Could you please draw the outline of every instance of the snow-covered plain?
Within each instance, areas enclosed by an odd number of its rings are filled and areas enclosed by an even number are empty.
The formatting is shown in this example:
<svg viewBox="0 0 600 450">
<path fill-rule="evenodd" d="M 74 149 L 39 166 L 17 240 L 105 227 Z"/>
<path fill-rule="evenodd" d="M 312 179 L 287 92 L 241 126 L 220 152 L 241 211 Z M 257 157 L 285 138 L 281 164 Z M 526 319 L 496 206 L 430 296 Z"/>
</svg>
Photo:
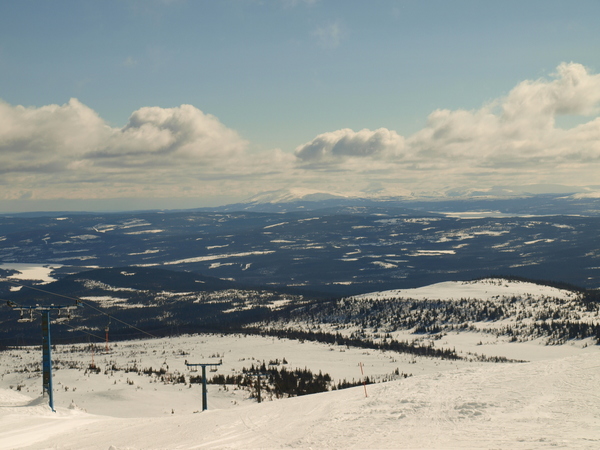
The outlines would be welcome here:
<svg viewBox="0 0 600 450">
<path fill-rule="evenodd" d="M 46 398 L 41 398 L 40 347 L 23 347 L 0 352 L 0 449 L 104 449 L 109 450 L 227 448 L 321 448 L 536 449 L 541 448 L 600 449 L 600 349 L 590 340 L 547 346 L 541 338 L 512 343 L 505 337 L 473 331 L 448 332 L 434 342 L 437 348 L 455 348 L 460 357 L 472 352 L 529 361 L 522 363 L 494 363 L 468 359 L 448 360 L 406 354 L 260 336 L 206 334 L 111 343 L 107 353 L 102 342 L 93 348 L 88 344 L 57 345 L 53 352 L 56 413 L 49 409 Z M 208 411 L 201 412 L 201 385 L 189 383 L 191 373 L 184 362 L 223 362 L 213 374 L 238 374 L 243 367 L 285 359 L 287 369 L 302 368 L 330 374 L 334 380 L 361 380 L 360 363 L 365 373 L 377 384 L 286 399 L 267 398 L 259 405 L 249 391 L 232 386 L 208 385 Z M 370 294 L 364 298 L 398 297 L 452 299 L 465 297 L 487 299 L 516 295 L 549 296 L 569 299 L 574 293 L 527 283 L 503 280 L 484 280 L 476 282 L 445 283 L 413 290 Z M 187 383 L 164 382 L 159 376 L 127 371 L 131 367 L 165 369 L 172 380 L 184 375 Z M 92 360 L 101 373 L 88 370 Z"/>
</svg>

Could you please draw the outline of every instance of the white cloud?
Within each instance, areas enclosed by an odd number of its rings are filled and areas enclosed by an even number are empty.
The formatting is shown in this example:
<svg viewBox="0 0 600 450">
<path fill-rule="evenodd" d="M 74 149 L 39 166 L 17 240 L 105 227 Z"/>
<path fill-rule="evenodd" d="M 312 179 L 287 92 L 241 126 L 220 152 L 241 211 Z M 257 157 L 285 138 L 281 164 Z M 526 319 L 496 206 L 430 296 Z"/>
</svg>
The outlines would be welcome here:
<svg viewBox="0 0 600 450">
<path fill-rule="evenodd" d="M 75 99 L 71 99 L 66 105 L 51 105 L 35 108 L 15 107 L 0 101 L 0 172 L 55 172 L 63 170 L 67 161 L 81 156 L 83 152 L 97 149 L 111 134 L 111 130 L 95 112 Z"/>
<path fill-rule="evenodd" d="M 217 118 L 190 105 L 183 105 L 173 108 L 147 107 L 134 111 L 125 127 L 119 128 L 111 127 L 91 109 L 73 98 L 67 104 L 36 107 L 12 106 L 4 102 L 0 103 L 0 182 L 5 200 L 21 198 L 24 189 L 32 193 L 32 198 L 87 198 L 150 197 L 181 197 L 248 194 L 237 180 L 246 180 L 262 176 L 266 172 L 275 176 L 282 170 L 292 164 L 294 157 L 277 150 L 256 154 L 248 151 L 248 143 L 233 130 L 222 124 Z"/>
<path fill-rule="evenodd" d="M 0 103 L 0 160 L 5 172 L 17 170 L 24 171 L 39 171 L 41 166 L 50 172 L 66 170 L 72 165 L 91 164 L 98 167 L 107 166 L 121 167 L 126 166 L 176 166 L 187 167 L 191 164 L 199 164 L 203 167 L 221 165 L 223 161 L 242 154 L 248 145 L 235 131 L 226 127 L 215 117 L 205 113 L 190 105 L 184 105 L 174 108 L 146 107 L 139 109 L 132 114 L 127 125 L 122 128 L 111 128 L 95 112 L 75 99 L 71 99 L 68 104 L 46 106 L 39 108 L 27 108 Z"/>
<path fill-rule="evenodd" d="M 364 129 L 355 133 L 352 129 L 344 129 L 319 135 L 311 141 L 297 148 L 295 154 L 301 161 L 308 162 L 316 161 L 325 162 L 330 161 L 334 162 L 349 157 L 400 157 L 404 146 L 404 138 L 392 130 L 381 128 L 374 131 Z"/>
<path fill-rule="evenodd" d="M 558 67 L 553 80 L 524 81 L 515 87 L 507 97 L 475 111 L 458 111 L 438 110 L 431 114 L 426 128 L 407 139 L 407 145 L 422 157 L 434 156 L 452 160 L 458 158 L 463 162 L 485 167 L 514 167 L 534 165 L 541 169 L 546 166 L 550 169 L 566 160 L 574 162 L 600 157 L 597 139 L 599 122 L 594 120 L 570 130 L 563 130 L 555 127 L 555 119 L 559 114 L 588 115 L 597 113 L 600 100 L 600 75 L 591 74 L 580 64 L 563 64 Z"/>
<path fill-rule="evenodd" d="M 102 149 L 86 155 L 98 164 L 112 165 L 112 161 L 117 165 L 143 166 L 156 165 L 164 166 L 185 165 L 196 162 L 214 165 L 244 152 L 247 144 L 235 131 L 226 127 L 214 116 L 206 114 L 189 104 L 174 108 L 145 107 L 133 112 L 126 127 L 119 130 L 114 130 L 110 138 Z"/>
<path fill-rule="evenodd" d="M 406 138 L 389 129 L 361 130 L 342 129 L 320 134 L 291 153 L 279 150 L 253 151 L 249 143 L 215 117 L 187 104 L 172 108 L 145 107 L 133 112 L 123 128 L 111 127 L 93 110 L 74 98 L 66 104 L 37 107 L 13 106 L 0 101 L 0 198 L 27 201 L 50 199 L 197 198 L 200 205 L 213 198 L 242 199 L 264 191 L 293 187 L 356 194 L 361 192 L 437 194 L 451 190 L 457 192 L 489 189 L 493 186 L 540 184 L 596 185 L 600 166 L 600 77 L 578 63 L 560 64 L 551 78 L 521 82 L 507 95 L 476 110 L 436 110 L 429 115 L 426 127 Z M 580 115 L 588 121 L 570 129 L 560 129 L 554 123 L 560 114 Z"/>
<path fill-rule="evenodd" d="M 594 183 L 600 168 L 600 118 L 590 117 L 590 121 L 568 130 L 557 128 L 554 123 L 557 116 L 563 114 L 588 116 L 598 114 L 600 103 L 600 75 L 590 73 L 583 65 L 563 62 L 549 80 L 543 79 L 521 82 L 508 95 L 477 110 L 437 110 L 431 113 L 424 128 L 406 139 L 387 129 L 354 131 L 345 129 L 322 134 L 296 149 L 296 156 L 304 167 L 313 169 L 351 171 L 368 174 L 377 170 L 381 179 L 392 176 L 434 189 L 449 184 L 496 183 L 509 180 L 523 183 L 558 182 L 575 184 Z"/>
<path fill-rule="evenodd" d="M 539 118 L 551 119 L 560 114 L 592 115 L 597 113 L 600 100 L 600 75 L 591 75 L 585 67 L 580 64 L 572 63 L 563 63 L 559 65 L 552 81 L 540 80 L 522 82 L 512 90 L 502 106 L 504 120 L 529 120 Z M 550 126 L 554 122 L 539 122 L 540 126 Z"/>
</svg>

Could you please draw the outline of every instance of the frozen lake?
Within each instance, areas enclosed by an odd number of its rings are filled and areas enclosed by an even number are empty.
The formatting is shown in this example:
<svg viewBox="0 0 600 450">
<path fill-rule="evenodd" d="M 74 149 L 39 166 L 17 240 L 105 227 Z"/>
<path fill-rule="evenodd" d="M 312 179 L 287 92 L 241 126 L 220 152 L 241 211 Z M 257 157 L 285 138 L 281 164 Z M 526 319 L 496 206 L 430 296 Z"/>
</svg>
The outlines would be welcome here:
<svg viewBox="0 0 600 450">
<path fill-rule="evenodd" d="M 21 263 L 4 263 L 0 265 L 0 269 L 7 270 L 15 270 L 19 272 L 18 274 L 13 274 L 8 278 L 23 280 L 40 280 L 47 284 L 57 280 L 49 275 L 54 270 L 63 266 L 58 264 L 45 265 Z"/>
</svg>

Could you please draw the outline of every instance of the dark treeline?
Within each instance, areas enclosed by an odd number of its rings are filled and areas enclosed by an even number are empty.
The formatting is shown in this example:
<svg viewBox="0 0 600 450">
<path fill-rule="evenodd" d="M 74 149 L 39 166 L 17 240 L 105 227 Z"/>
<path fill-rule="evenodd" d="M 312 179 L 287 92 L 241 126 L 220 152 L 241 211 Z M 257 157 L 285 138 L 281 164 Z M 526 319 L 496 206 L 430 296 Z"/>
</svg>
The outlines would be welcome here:
<svg viewBox="0 0 600 450">
<path fill-rule="evenodd" d="M 272 365 L 267 366 L 264 362 L 258 366 L 253 365 L 249 368 L 243 368 L 241 374 L 231 375 L 218 374 L 211 379 L 207 380 L 208 384 L 235 385 L 249 389 L 253 396 L 257 395 L 260 382 L 260 390 L 267 396 L 273 396 L 277 398 L 299 396 L 328 391 L 332 382 L 330 375 L 321 373 L 315 374 L 307 368 L 289 370 L 285 367 L 279 367 Z M 190 377 L 190 383 L 198 383 L 202 381 L 202 376 Z"/>
<path fill-rule="evenodd" d="M 487 276 L 475 278 L 473 281 L 485 280 L 488 279 L 515 281 L 535 284 L 545 286 L 556 287 L 554 288 L 560 289 L 583 293 L 588 290 L 577 285 L 565 282 L 552 280 L 548 280 L 534 279 L 520 276 L 512 275 L 490 275 L 492 276 Z"/>
<path fill-rule="evenodd" d="M 596 342 L 600 342 L 600 324 L 596 323 L 592 323 L 571 321 L 553 321 L 549 320 L 536 323 L 530 326 L 530 334 L 534 337 L 548 337 L 551 344 L 562 344 L 569 340 L 594 338 Z M 507 326 L 502 331 L 503 335 L 513 336 L 513 340 L 517 340 L 517 336 L 522 333 L 512 327 Z"/>
<path fill-rule="evenodd" d="M 318 329 L 325 323 L 337 328 L 356 328 L 367 331 L 371 336 L 380 338 L 396 331 L 409 331 L 415 334 L 439 335 L 443 333 L 468 330 L 508 336 L 514 341 L 544 338 L 551 344 L 560 343 L 570 339 L 593 338 L 600 343 L 600 335 L 597 317 L 600 312 L 600 290 L 571 290 L 572 295 L 561 297 L 545 296 L 526 292 L 520 295 L 497 295 L 488 299 L 466 298 L 442 300 L 434 298 L 420 299 L 378 296 L 376 293 L 366 298 L 348 298 L 304 306 L 289 312 L 287 316 L 271 323 L 271 327 L 280 328 L 284 323 L 297 322 L 306 324 L 305 329 Z M 311 338 L 324 342 L 335 342 L 372 348 L 372 343 L 361 337 L 361 343 L 347 342 L 349 338 L 337 340 L 327 336 L 318 336 Z M 399 345 L 388 340 L 376 347 L 393 349 Z M 504 283 L 505 278 L 492 279 L 492 283 Z M 554 283 L 555 287 L 565 288 L 570 286 L 562 283 Z M 474 324 L 488 322 L 483 328 Z M 410 349 L 402 348 L 398 351 L 414 352 Z M 510 277 L 514 280 L 532 280 Z M 424 347 L 418 347 L 421 353 Z"/>
<path fill-rule="evenodd" d="M 461 359 L 454 350 L 446 349 L 437 349 L 432 346 L 424 346 L 404 341 L 398 341 L 388 337 L 381 342 L 376 342 L 365 337 L 346 337 L 338 333 L 333 334 L 321 332 L 284 329 L 277 329 L 269 328 L 265 329 L 257 328 L 245 328 L 246 332 L 263 336 L 270 336 L 298 340 L 303 341 L 304 340 L 343 346 L 394 351 L 401 353 L 405 353 L 417 356 L 423 356 L 455 360 Z"/>
</svg>

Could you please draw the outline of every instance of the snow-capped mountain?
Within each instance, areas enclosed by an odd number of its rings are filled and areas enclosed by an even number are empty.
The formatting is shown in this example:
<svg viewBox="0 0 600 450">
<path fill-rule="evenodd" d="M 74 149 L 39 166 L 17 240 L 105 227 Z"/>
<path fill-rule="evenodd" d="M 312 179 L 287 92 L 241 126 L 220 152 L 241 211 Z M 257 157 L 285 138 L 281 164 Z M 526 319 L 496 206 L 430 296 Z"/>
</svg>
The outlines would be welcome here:
<svg viewBox="0 0 600 450">
<path fill-rule="evenodd" d="M 299 201 L 318 201 L 336 199 L 347 199 L 353 197 L 350 195 L 346 195 L 339 193 L 330 193 L 312 189 L 304 188 L 292 188 L 286 189 L 265 192 L 251 197 L 245 200 L 243 203 L 285 203 Z"/>
<path fill-rule="evenodd" d="M 316 189 L 297 187 L 264 192 L 253 196 L 243 201 L 242 204 L 285 203 L 302 202 L 317 202 L 325 200 L 345 200 L 412 201 L 487 199 L 504 199 L 524 197 L 530 197 L 538 195 L 549 195 L 564 196 L 576 198 L 598 198 L 600 194 L 600 186 L 570 186 L 550 184 L 533 184 L 531 185 L 495 186 L 488 188 L 481 188 L 470 186 L 447 188 L 449 189 L 433 192 L 417 192 L 401 188 L 385 187 L 375 187 L 349 192 L 325 191 Z"/>
<path fill-rule="evenodd" d="M 600 187 L 596 186 L 527 185 L 523 186 L 497 186 L 483 189 L 473 186 L 455 187 L 435 192 L 414 192 L 401 189 L 375 188 L 352 192 L 321 191 L 316 189 L 294 188 L 266 192 L 251 197 L 243 202 L 210 209 L 227 212 L 244 211 L 278 213 L 325 210 L 342 207 L 362 207 L 395 209 L 404 208 L 424 211 L 449 212 L 484 211 L 500 211 L 508 215 L 541 215 L 564 214 L 592 215 L 597 216 L 600 212 Z M 210 210 L 202 207 L 203 212 Z"/>
</svg>

